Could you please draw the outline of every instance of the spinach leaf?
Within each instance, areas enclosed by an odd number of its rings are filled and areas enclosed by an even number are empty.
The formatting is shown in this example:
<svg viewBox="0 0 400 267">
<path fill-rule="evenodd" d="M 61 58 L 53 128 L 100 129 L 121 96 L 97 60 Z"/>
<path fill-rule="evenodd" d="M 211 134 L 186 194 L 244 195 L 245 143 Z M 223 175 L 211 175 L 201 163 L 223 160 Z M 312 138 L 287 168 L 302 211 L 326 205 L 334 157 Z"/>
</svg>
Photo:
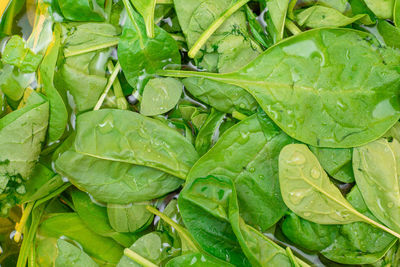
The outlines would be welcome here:
<svg viewBox="0 0 400 267">
<path fill-rule="evenodd" d="M 283 39 L 284 30 L 287 11 L 290 0 L 265 0 L 268 11 L 266 14 L 267 28 L 268 32 L 273 37 L 274 43 L 278 42 Z"/>
<path fill-rule="evenodd" d="M 255 99 L 246 91 L 240 87 L 211 80 L 202 78 L 191 77 L 185 79 L 182 81 L 188 91 L 196 98 L 222 112 L 231 113 L 236 110 L 242 110 L 253 111 L 257 108 L 257 103 Z"/>
<path fill-rule="evenodd" d="M 198 253 L 193 253 L 189 254 L 185 254 L 172 259 L 166 264 L 166 267 L 176 267 L 185 266 L 202 267 L 206 265 L 206 266 L 215 267 L 224 267 L 233 266 L 233 265 L 206 254 Z"/>
<path fill-rule="evenodd" d="M 171 251 L 171 246 L 169 241 L 165 234 L 157 232 L 151 232 L 138 239 L 129 249 L 130 250 L 151 262 L 158 265 L 167 260 L 170 256 L 173 251 Z M 143 266 L 124 255 L 120 260 L 117 267 L 129 267 L 127 266 L 138 267 Z"/>
<path fill-rule="evenodd" d="M 18 68 L 25 73 L 30 73 L 36 71 L 37 68 L 42 59 L 41 55 L 36 54 L 28 47 L 26 47 L 26 43 L 20 36 L 14 35 L 7 43 L 2 54 L 2 59 L 3 64 L 7 64 L 12 65 Z"/>
<path fill-rule="evenodd" d="M 196 56 L 196 64 L 206 70 L 214 72 L 227 72 L 235 70 L 248 63 L 262 51 L 255 42 L 251 39 L 247 30 L 245 10 L 238 10 L 227 19 L 211 36 Z M 210 0 L 178 0 L 174 1 L 175 9 L 189 48 L 193 47 L 204 31 L 206 29 L 227 10 L 231 7 L 233 1 L 229 0 L 214 1 Z"/>
<path fill-rule="evenodd" d="M 118 110 L 110 110 L 89 111 L 77 117 L 77 133 L 75 141 L 75 147 L 76 151 L 97 158 L 118 161 L 146 166 L 158 169 L 184 179 L 191 167 L 198 158 L 198 155 L 193 146 L 182 136 L 176 131 L 158 121 L 130 111 Z"/>
<path fill-rule="evenodd" d="M 350 183 L 354 182 L 354 177 L 352 161 L 352 149 L 344 149 L 324 148 L 320 148 L 309 146 L 310 150 L 314 153 L 321 165 L 328 174 L 337 180 L 346 183 Z"/>
<path fill-rule="evenodd" d="M 98 205 L 92 201 L 88 194 L 81 191 L 75 190 L 71 192 L 71 195 L 75 210 L 85 225 L 91 230 L 97 234 L 102 236 L 109 237 L 113 239 L 121 245 L 126 247 L 131 245 L 135 241 L 133 236 L 127 235 L 129 234 L 120 233 L 112 228 L 108 220 L 107 211 L 106 207 Z"/>
<path fill-rule="evenodd" d="M 65 132 L 68 120 L 68 112 L 66 106 L 62 97 L 54 85 L 54 74 L 59 53 L 60 45 L 61 45 L 60 34 L 61 29 L 59 24 L 57 24 L 54 29 L 53 39 L 47 50 L 42 62 L 39 68 L 38 73 L 38 79 L 41 86 L 41 90 L 47 97 L 49 101 L 50 108 L 49 121 L 49 125 L 47 143 L 50 144 L 60 139 Z"/>
<path fill-rule="evenodd" d="M 393 15 L 393 8 L 395 0 L 384 0 L 380 1 L 368 0 L 364 0 L 364 1 L 368 7 L 378 18 L 385 19 L 391 19 Z"/>
<path fill-rule="evenodd" d="M 56 267 L 68 266 L 87 267 L 93 267 L 100 266 L 92 259 L 81 249 L 68 242 L 62 239 L 57 240 L 58 254 L 55 264 Z"/>
<path fill-rule="evenodd" d="M 263 109 L 285 132 L 294 138 L 311 145 L 321 147 L 345 148 L 361 145 L 380 137 L 399 119 L 399 106 L 396 99 L 400 78 L 399 73 L 396 69 L 399 53 L 389 48 L 383 48 L 369 34 L 348 29 L 319 29 L 305 32 L 282 42 L 266 51 L 247 66 L 236 72 L 225 74 L 217 74 L 201 72 L 167 71 L 158 71 L 160 75 L 184 77 L 202 77 L 242 87 L 252 94 Z M 298 105 L 299 101 L 308 105 Z M 365 112 L 358 112 L 361 108 Z"/>
<path fill-rule="evenodd" d="M 137 14 L 126 0 L 124 0 L 126 9 L 128 14 L 128 18 L 123 28 L 123 32 L 118 44 L 118 56 L 122 68 L 129 84 L 134 88 L 140 89 L 142 91 L 147 82 L 157 70 L 160 70 L 169 64 L 180 64 L 181 58 L 176 41 L 165 31 L 157 26 L 154 28 L 154 38 L 149 38 L 146 34 L 145 24 L 143 18 L 138 14 Z"/>
<path fill-rule="evenodd" d="M 400 183 L 399 178 L 400 170 L 400 144 L 395 138 L 390 142 L 384 139 L 380 139 L 365 145 L 354 149 L 353 161 L 353 165 L 356 182 L 369 209 L 378 219 L 391 228 L 396 231 L 400 231 Z"/>
<path fill-rule="evenodd" d="M 62 14 L 65 19 L 73 21 L 104 21 L 106 17 L 106 12 L 105 14 L 104 6 L 106 1 L 104 0 L 56 0 Z"/>
<path fill-rule="evenodd" d="M 360 20 L 364 19 L 367 15 L 359 14 L 353 17 L 349 17 L 344 15 L 340 12 L 333 8 L 326 7 L 320 6 L 313 6 L 299 12 L 296 16 L 296 19 L 299 25 L 312 28 L 331 27 L 340 27 L 348 25 Z"/>
<path fill-rule="evenodd" d="M 146 167 L 127 163 L 101 159 L 84 155 L 73 151 L 67 151 L 61 155 L 55 164 L 57 171 L 68 178 L 75 186 L 88 192 L 96 199 L 107 203 L 126 204 L 133 202 L 151 200 L 165 195 L 179 188 L 183 180 L 156 169 Z"/>
<path fill-rule="evenodd" d="M 22 97 L 26 88 L 33 82 L 35 77 L 34 73 L 24 73 L 17 68 L 11 65 L 4 65 L 3 68 L 0 68 L 0 88 L 4 94 L 9 99 L 8 103 L 11 105 L 16 106 L 14 102 L 19 101 Z"/>
<path fill-rule="evenodd" d="M 215 145 L 202 157 L 196 163 L 191 170 L 188 176 L 188 180 L 209 175 L 214 175 L 220 177 L 227 177 L 233 180 L 237 189 L 238 198 L 241 215 L 246 222 L 252 225 L 259 226 L 262 230 L 266 230 L 278 221 L 284 214 L 287 209 L 281 198 L 280 194 L 278 178 L 278 158 L 280 150 L 286 145 L 292 143 L 293 140 L 273 125 L 272 129 L 265 129 L 270 136 L 266 138 L 262 127 L 256 115 L 254 115 L 232 127 L 223 134 Z M 264 118 L 272 123 L 268 118 Z M 269 161 L 269 165 L 264 163 Z"/>
<path fill-rule="evenodd" d="M 157 1 L 155 0 L 131 0 L 131 2 L 136 9 L 142 16 L 144 18 L 146 29 L 147 35 L 150 39 L 155 37 L 154 27 L 155 21 L 154 22 L 155 10 Z"/>
<path fill-rule="evenodd" d="M 28 180 L 33 170 L 41 150 L 41 145 L 45 138 L 48 122 L 49 104 L 43 97 L 38 95 L 40 102 L 25 106 L 16 111 L 12 112 L 0 119 L 0 177 L 0 191 L 4 192 L 9 181 L 15 181 L 20 184 L 22 182 L 21 179 Z M 20 194 L 26 193 L 23 185 L 16 191 Z"/>
<path fill-rule="evenodd" d="M 41 223 L 38 232 L 39 236 L 59 239 L 62 235 L 77 242 L 81 245 L 83 249 L 89 256 L 109 264 L 117 264 L 123 252 L 123 247 L 121 246 L 112 239 L 100 236 L 88 229 L 76 213 L 57 213 L 59 214 L 54 214 Z"/>
<path fill-rule="evenodd" d="M 298 215 L 305 219 L 316 223 L 325 224 L 348 224 L 354 222 L 364 222 L 375 226 L 399 238 L 400 235 L 392 230 L 371 219 L 358 211 L 344 198 L 339 190 L 329 179 L 316 158 L 306 146 L 301 144 L 291 144 L 283 148 L 279 157 L 279 177 L 282 195 L 284 201 L 289 208 Z"/>
<path fill-rule="evenodd" d="M 203 155 L 214 145 L 216 141 L 219 137 L 219 128 L 225 118 L 225 114 L 212 109 L 210 114 L 200 129 L 195 141 L 195 147 L 199 155 Z"/>
<path fill-rule="evenodd" d="M 140 109 L 140 113 L 147 116 L 153 116 L 163 114 L 169 111 L 174 108 L 177 104 L 182 94 L 183 85 L 178 79 L 170 78 L 156 78 L 149 80 L 144 89 Z"/>
<path fill-rule="evenodd" d="M 107 213 L 110 224 L 115 231 L 120 232 L 137 232 L 142 230 L 146 228 L 153 221 L 153 217 L 151 213 L 146 210 L 146 205 L 149 205 L 149 202 L 144 202 L 140 203 L 132 203 L 127 205 L 113 204 L 107 204 Z"/>
<path fill-rule="evenodd" d="M 387 46 L 399 49 L 400 47 L 399 43 L 400 41 L 400 28 L 394 26 L 390 23 L 385 20 L 378 20 L 377 27 L 378 30 L 380 35 L 382 36 L 383 40 Z"/>
<path fill-rule="evenodd" d="M 345 264 L 371 264 L 377 261 L 385 255 L 388 250 L 396 243 L 397 239 L 391 235 L 377 228 L 362 222 L 357 222 L 341 226 L 340 233 L 332 244 L 321 252 L 324 256 L 333 261 Z M 347 196 L 347 200 L 360 212 L 374 220 L 377 220 L 368 209 L 357 186 L 356 185 Z"/>
</svg>

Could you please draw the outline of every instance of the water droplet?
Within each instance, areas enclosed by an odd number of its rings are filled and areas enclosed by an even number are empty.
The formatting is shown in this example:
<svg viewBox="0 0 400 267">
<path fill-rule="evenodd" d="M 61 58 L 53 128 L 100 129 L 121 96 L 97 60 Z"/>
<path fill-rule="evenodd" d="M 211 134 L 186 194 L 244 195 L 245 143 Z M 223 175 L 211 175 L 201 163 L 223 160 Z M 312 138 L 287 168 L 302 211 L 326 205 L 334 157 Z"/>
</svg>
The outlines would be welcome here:
<svg viewBox="0 0 400 267">
<path fill-rule="evenodd" d="M 249 141 L 249 137 L 250 133 L 248 132 L 240 132 L 241 137 L 238 141 L 239 143 L 243 145 L 244 144 L 248 142 Z"/>
<path fill-rule="evenodd" d="M 315 167 L 314 166 L 311 170 L 311 177 L 315 179 L 318 179 L 319 178 L 321 174 L 320 170 Z"/>
<path fill-rule="evenodd" d="M 388 208 L 392 208 L 394 205 L 394 203 L 393 202 L 389 202 L 387 205 Z"/>
<path fill-rule="evenodd" d="M 249 170 L 249 172 L 254 173 L 255 172 L 255 168 L 253 167 L 252 166 Z"/>
<path fill-rule="evenodd" d="M 311 213 L 309 212 L 305 212 L 304 215 L 306 217 L 310 217 L 311 215 Z"/>
<path fill-rule="evenodd" d="M 306 161 L 306 160 L 303 154 L 299 152 L 294 152 L 290 160 L 289 159 L 289 164 L 296 165 L 301 165 L 305 163 Z"/>
<path fill-rule="evenodd" d="M 259 179 L 264 179 L 264 175 L 259 175 Z"/>
<path fill-rule="evenodd" d="M 112 131 L 114 127 L 114 120 L 112 115 L 110 114 L 105 117 L 105 118 L 98 126 L 99 132 L 102 134 L 106 134 Z"/>
<path fill-rule="evenodd" d="M 300 203 L 305 196 L 305 191 L 301 189 L 297 189 L 299 190 L 295 190 L 289 193 L 289 198 L 292 203 L 296 205 Z"/>
</svg>

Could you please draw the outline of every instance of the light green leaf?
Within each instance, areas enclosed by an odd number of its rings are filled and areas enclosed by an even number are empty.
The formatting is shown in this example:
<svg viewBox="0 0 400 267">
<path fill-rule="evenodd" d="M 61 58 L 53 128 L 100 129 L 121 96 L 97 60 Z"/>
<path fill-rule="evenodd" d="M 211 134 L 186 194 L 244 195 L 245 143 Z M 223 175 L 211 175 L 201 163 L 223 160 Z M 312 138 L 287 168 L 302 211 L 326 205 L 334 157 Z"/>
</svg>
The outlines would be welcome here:
<svg viewBox="0 0 400 267">
<path fill-rule="evenodd" d="M 62 239 L 57 240 L 58 254 L 55 264 L 55 267 L 75 266 L 76 267 L 93 267 L 100 266 L 92 259 L 81 249 Z"/>
<path fill-rule="evenodd" d="M 147 36 L 150 38 L 154 38 L 155 37 L 154 28 L 155 20 L 154 22 L 155 9 L 157 1 L 155 0 L 131 0 L 131 2 L 139 13 L 141 14 L 144 19 L 146 27 Z"/>
</svg>

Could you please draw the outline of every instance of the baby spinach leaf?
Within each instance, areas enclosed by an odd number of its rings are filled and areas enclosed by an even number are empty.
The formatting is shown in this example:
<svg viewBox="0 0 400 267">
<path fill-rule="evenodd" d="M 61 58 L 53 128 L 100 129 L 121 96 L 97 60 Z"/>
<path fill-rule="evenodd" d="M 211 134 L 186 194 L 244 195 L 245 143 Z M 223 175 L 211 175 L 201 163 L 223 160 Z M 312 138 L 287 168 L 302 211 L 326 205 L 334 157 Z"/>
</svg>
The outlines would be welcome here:
<svg viewBox="0 0 400 267">
<path fill-rule="evenodd" d="M 128 18 L 124 26 L 122 35 L 118 45 L 118 56 L 120 63 L 128 82 L 132 87 L 137 88 L 141 91 L 147 82 L 153 75 L 157 71 L 169 64 L 180 64 L 181 58 L 178 46 L 175 40 L 165 31 L 157 26 L 154 28 L 154 38 L 149 38 L 146 33 L 146 28 L 143 18 L 133 10 L 133 9 L 128 2 L 126 8 L 128 14 Z"/>
<path fill-rule="evenodd" d="M 233 180 L 237 189 L 238 198 L 241 215 L 246 222 L 252 225 L 256 225 L 265 231 L 279 220 L 287 209 L 280 196 L 278 177 L 278 158 L 280 150 L 286 145 L 294 141 L 277 128 L 266 129 L 266 132 L 271 135 L 267 139 L 256 115 L 254 115 L 232 127 L 223 134 L 218 141 L 193 167 L 188 176 L 188 180 L 198 177 L 203 177 L 209 175 L 214 175 L 220 177 L 227 177 Z M 269 165 L 264 163 L 269 161 Z"/>
<path fill-rule="evenodd" d="M 340 27 L 348 25 L 360 20 L 366 17 L 366 14 L 358 14 L 353 17 L 349 17 L 344 15 L 340 12 L 333 8 L 325 7 L 316 5 L 303 10 L 296 15 L 296 19 L 299 25 L 311 28 L 332 27 Z"/>
<path fill-rule="evenodd" d="M 156 78 L 149 80 L 144 89 L 140 109 L 140 113 L 146 116 L 153 116 L 166 113 L 175 107 L 179 100 L 182 94 L 183 85 L 178 79 L 170 78 Z"/>
<path fill-rule="evenodd" d="M 127 234 L 121 233 L 113 229 L 109 223 L 107 213 L 106 207 L 97 204 L 93 202 L 87 193 L 77 190 L 71 191 L 71 195 L 75 210 L 83 222 L 89 229 L 98 234 L 102 236 L 109 237 L 113 239 L 121 245 L 126 247 L 131 245 L 134 241 L 134 237 Z"/>
<path fill-rule="evenodd" d="M 56 67 L 57 60 L 61 43 L 60 36 L 60 32 L 61 30 L 59 24 L 57 24 L 54 29 L 53 38 L 52 42 L 49 46 L 45 54 L 42 62 L 39 68 L 38 77 L 39 83 L 41 87 L 41 91 L 46 95 L 49 101 L 50 108 L 49 121 L 49 125 L 47 143 L 50 144 L 60 139 L 64 133 L 67 125 L 68 119 L 68 112 L 66 106 L 62 97 L 54 85 L 54 74 Z"/>
<path fill-rule="evenodd" d="M 393 17 L 393 21 L 396 27 L 399 27 L 400 25 L 400 1 L 396 0 L 394 0 Z"/>
<path fill-rule="evenodd" d="M 399 179 L 400 169 L 400 143 L 394 138 L 391 143 L 385 139 L 380 139 L 360 147 L 354 148 L 353 165 L 356 182 L 369 209 L 379 220 L 394 230 L 400 232 L 400 183 Z"/>
<path fill-rule="evenodd" d="M 131 2 L 136 9 L 142 16 L 144 18 L 146 29 L 147 35 L 150 39 L 155 37 L 154 26 L 155 22 L 154 19 L 155 13 L 155 9 L 157 1 L 155 0 L 131 0 Z"/>
<path fill-rule="evenodd" d="M 39 230 L 39 236 L 57 238 L 58 240 L 62 235 L 77 242 L 81 245 L 83 249 L 89 256 L 109 264 L 117 264 L 123 252 L 123 247 L 110 238 L 103 237 L 91 231 L 82 221 L 76 213 L 57 213 L 59 214 L 54 214 L 41 223 Z"/>
<path fill-rule="evenodd" d="M 352 161 L 352 149 L 344 149 L 324 148 L 320 148 L 309 146 L 310 150 L 314 153 L 321 165 L 328 174 L 334 178 L 342 182 L 346 183 L 350 183 L 354 182 L 354 177 Z"/>
<path fill-rule="evenodd" d="M 28 47 L 26 45 L 25 41 L 20 36 L 14 35 L 7 43 L 2 54 L 2 60 L 3 64 L 9 64 L 19 68 L 22 72 L 27 73 L 35 72 L 42 59 L 41 55 L 37 55 Z"/>
<path fill-rule="evenodd" d="M 214 72 L 227 72 L 235 70 L 248 63 L 262 51 L 255 42 L 251 39 L 247 30 L 245 10 L 238 10 L 227 19 L 210 37 L 195 58 L 197 65 L 206 70 Z M 175 9 L 189 48 L 193 47 L 204 31 L 206 29 L 227 10 L 231 7 L 233 1 L 229 0 L 216 1 L 210 0 L 178 0 L 174 1 Z"/>
<path fill-rule="evenodd" d="M 321 147 L 347 148 L 364 144 L 381 136 L 400 118 L 400 108 L 396 100 L 400 77 L 400 73 L 396 70 L 400 54 L 389 48 L 381 48 L 377 41 L 369 34 L 348 29 L 319 29 L 308 31 L 288 39 L 269 49 L 241 70 L 227 74 L 217 74 L 201 72 L 167 71 L 159 71 L 160 75 L 184 77 L 201 77 L 242 87 L 252 94 L 263 109 L 285 132 L 294 138 L 311 145 Z M 308 105 L 298 105 L 299 101 Z M 358 112 L 361 108 L 365 112 Z"/>
<path fill-rule="evenodd" d="M 146 205 L 149 205 L 149 202 L 144 202 L 140 203 L 133 203 L 125 205 L 117 204 L 107 204 L 107 213 L 110 224 L 115 231 L 120 232 L 137 232 L 142 230 L 148 226 L 153 220 L 153 215 L 146 210 Z"/>
<path fill-rule="evenodd" d="M 155 264 L 159 265 L 164 261 L 168 259 L 172 251 L 170 250 L 171 246 L 169 241 L 165 234 L 158 232 L 151 232 L 138 239 L 129 249 L 134 252 L 138 254 L 142 257 Z M 142 265 L 134 261 L 128 257 L 123 255 L 116 267 L 126 267 L 130 266 L 135 267 L 141 267 Z"/>
<path fill-rule="evenodd" d="M 96 158 L 117 161 L 146 166 L 158 169 L 184 179 L 192 166 L 199 157 L 193 146 L 181 135 L 176 131 L 158 121 L 130 111 L 118 110 L 110 110 L 89 111 L 77 117 L 77 133 L 75 141 L 75 147 L 76 151 Z"/>
<path fill-rule="evenodd" d="M 96 199 L 107 203 L 126 204 L 133 202 L 151 200 L 162 196 L 177 189 L 183 182 L 183 180 L 156 169 L 146 167 L 127 163 L 108 160 L 104 160 L 88 156 L 72 151 L 67 151 L 61 155 L 55 164 L 57 171 L 68 178 L 74 185 L 88 192 Z"/>
<path fill-rule="evenodd" d="M 354 222 L 364 222 L 375 226 L 399 238 L 400 235 L 359 212 L 344 198 L 339 190 L 329 179 L 316 158 L 308 148 L 302 144 L 291 144 L 283 148 L 279 157 L 279 177 L 282 195 L 283 199 L 288 207 L 298 215 L 305 219 L 316 223 L 325 224 L 346 224 Z"/>
<path fill-rule="evenodd" d="M 24 73 L 17 68 L 11 65 L 4 65 L 3 68 L 0 68 L 0 88 L 10 101 L 10 105 L 14 101 L 19 101 L 22 97 L 26 88 L 33 82 L 35 77 L 34 73 Z"/>
<path fill-rule="evenodd" d="M 195 141 L 195 147 L 200 156 L 201 155 L 205 154 L 215 143 L 219 136 L 219 128 L 225 118 L 225 114 L 212 109 L 210 114 L 200 129 Z"/>
<path fill-rule="evenodd" d="M 29 179 L 41 151 L 41 145 L 45 138 L 48 122 L 49 104 L 43 97 L 39 96 L 41 102 L 29 105 L 8 114 L 0 120 L 0 192 L 5 189 L 10 178 L 14 179 L 21 178 L 25 180 Z"/>
<path fill-rule="evenodd" d="M 57 240 L 58 254 L 55 264 L 56 267 L 68 266 L 87 267 L 93 267 L 100 266 L 92 259 L 81 249 L 68 242 L 62 239 Z"/>
<path fill-rule="evenodd" d="M 340 235 L 337 235 L 335 241 L 321 252 L 324 256 L 333 261 L 345 264 L 371 264 L 377 261 L 385 255 L 388 250 L 396 243 L 397 239 L 391 235 L 377 228 L 362 222 L 357 222 L 341 226 Z M 357 186 L 356 185 L 346 197 L 349 202 L 360 212 L 374 220 L 377 220 L 368 209 Z"/>
<path fill-rule="evenodd" d="M 234 266 L 217 258 L 211 256 L 207 254 L 197 253 L 192 253 L 190 254 L 185 254 L 174 258 L 169 261 L 166 265 L 166 267 L 177 267 L 186 266 L 201 267 L 205 266 L 216 267 L 225 267 Z"/>
<path fill-rule="evenodd" d="M 207 79 L 201 78 L 191 77 L 185 79 L 182 81 L 188 91 L 196 98 L 222 112 L 231 113 L 236 110 L 243 110 L 254 111 L 257 106 L 257 102 L 247 91 L 240 87 L 215 81 Z"/>
<path fill-rule="evenodd" d="M 267 29 L 270 35 L 272 36 L 275 43 L 278 42 L 283 39 L 284 30 L 285 26 L 286 15 L 288 8 L 288 7 L 290 0 L 266 0 L 266 5 L 268 9 L 268 12 L 266 13 Z"/>
<path fill-rule="evenodd" d="M 385 19 L 391 19 L 393 15 L 393 8 L 395 0 L 384 0 L 380 1 L 368 0 L 364 0 L 364 1 L 368 7 L 378 18 Z"/>
<path fill-rule="evenodd" d="M 382 36 L 383 40 L 387 46 L 399 49 L 400 47 L 400 28 L 394 26 L 390 23 L 385 20 L 378 20 L 377 27 L 378 30 L 380 35 Z"/>
<path fill-rule="evenodd" d="M 105 1 L 106 0 L 56 0 L 59 6 L 61 12 L 65 19 L 73 21 L 104 21 L 106 17 L 106 14 L 104 9 Z"/>
</svg>

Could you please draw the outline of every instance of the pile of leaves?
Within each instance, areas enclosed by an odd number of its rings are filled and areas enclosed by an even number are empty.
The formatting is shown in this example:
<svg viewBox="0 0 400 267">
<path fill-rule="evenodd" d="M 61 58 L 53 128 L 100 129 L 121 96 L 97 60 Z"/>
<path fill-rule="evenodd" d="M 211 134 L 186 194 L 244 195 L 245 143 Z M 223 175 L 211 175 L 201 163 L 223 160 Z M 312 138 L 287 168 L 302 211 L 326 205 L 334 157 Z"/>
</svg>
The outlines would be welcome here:
<svg viewBox="0 0 400 267">
<path fill-rule="evenodd" d="M 289 267 L 361 265 L 379 267 L 400 265 L 400 6 L 400 1 L 388 0 L 93 0 L 0 0 L 0 237 L 2 266 L 118 266 L 168 266 L 272 266 Z"/>
</svg>

